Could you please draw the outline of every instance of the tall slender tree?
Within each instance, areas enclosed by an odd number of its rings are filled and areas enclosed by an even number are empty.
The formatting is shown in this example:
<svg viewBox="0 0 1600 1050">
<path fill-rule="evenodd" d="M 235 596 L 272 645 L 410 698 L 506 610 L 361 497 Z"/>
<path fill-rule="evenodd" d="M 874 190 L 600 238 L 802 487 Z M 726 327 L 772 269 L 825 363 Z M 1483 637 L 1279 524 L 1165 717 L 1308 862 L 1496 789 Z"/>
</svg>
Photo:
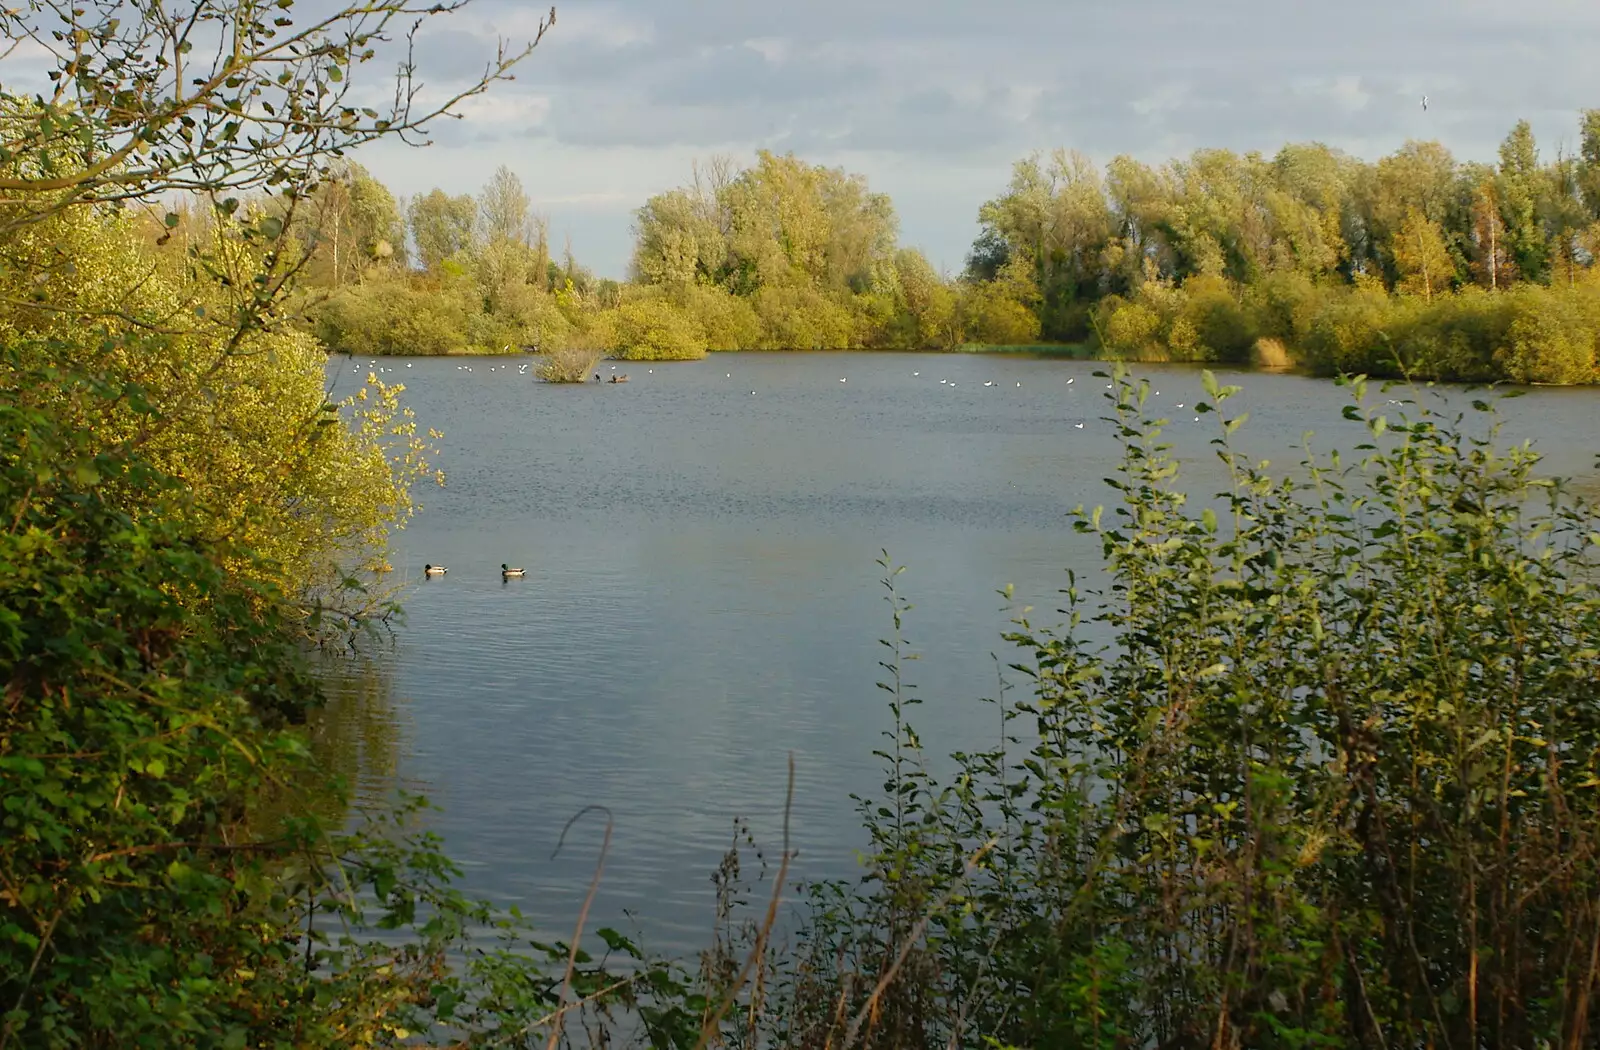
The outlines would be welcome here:
<svg viewBox="0 0 1600 1050">
<path fill-rule="evenodd" d="M 1580 150 L 1577 164 L 1579 193 L 1591 221 L 1600 221 L 1600 109 L 1587 109 L 1582 112 L 1580 124 Z"/>
<path fill-rule="evenodd" d="M 1548 274 L 1549 246 L 1539 218 L 1540 176 L 1536 143 L 1529 122 L 1520 120 L 1501 145 L 1498 185 L 1501 214 L 1505 227 L 1509 253 L 1526 280 L 1543 281 Z"/>
<path fill-rule="evenodd" d="M 1412 207 L 1395 238 L 1391 249 L 1400 277 L 1398 290 L 1404 293 L 1421 295 L 1430 302 L 1434 294 L 1450 291 L 1455 275 L 1454 262 L 1446 246 L 1441 225 L 1425 217 L 1420 208 Z"/>
<path fill-rule="evenodd" d="M 471 196 L 450 197 L 436 187 L 427 194 L 414 198 L 408 209 L 408 218 L 418 260 L 424 269 L 434 271 L 448 258 L 469 248 L 472 243 L 477 205 Z"/>
<path fill-rule="evenodd" d="M 481 192 L 478 200 L 479 216 L 484 241 L 501 240 L 532 247 L 533 233 L 530 225 L 531 203 L 518 177 L 506 165 L 500 165 Z"/>
</svg>

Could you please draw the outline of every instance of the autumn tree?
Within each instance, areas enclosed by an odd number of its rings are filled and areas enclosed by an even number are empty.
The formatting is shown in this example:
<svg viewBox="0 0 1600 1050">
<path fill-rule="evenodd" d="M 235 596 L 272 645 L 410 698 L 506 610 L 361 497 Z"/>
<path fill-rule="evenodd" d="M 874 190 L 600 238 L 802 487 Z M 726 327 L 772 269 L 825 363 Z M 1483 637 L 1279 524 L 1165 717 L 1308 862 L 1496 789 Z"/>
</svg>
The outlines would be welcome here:
<svg viewBox="0 0 1600 1050">
<path fill-rule="evenodd" d="M 1334 272 L 1350 255 L 1344 236 L 1344 214 L 1350 191 L 1347 181 L 1347 158 L 1319 143 L 1285 146 L 1272 161 L 1271 187 L 1266 191 L 1265 204 L 1272 227 L 1270 266 L 1274 270 L 1290 269 L 1313 278 Z"/>
<path fill-rule="evenodd" d="M 1552 274 L 1570 287 L 1575 283 L 1581 250 L 1580 237 L 1590 224 L 1581 189 L 1581 167 L 1579 159 L 1559 150 L 1557 160 L 1541 172 L 1543 184 L 1539 199 L 1539 216 L 1548 238 L 1550 262 L 1558 270 Z"/>
<path fill-rule="evenodd" d="M 1580 150 L 1577 165 L 1577 178 L 1580 196 L 1591 222 L 1600 221 L 1600 109 L 1587 109 L 1582 112 L 1580 127 Z"/>
<path fill-rule="evenodd" d="M 483 239 L 488 242 L 499 240 L 531 247 L 533 242 L 532 212 L 530 200 L 519 179 L 507 166 L 502 165 L 497 169 L 483 188 L 478 199 L 479 223 Z"/>
<path fill-rule="evenodd" d="M 1515 278 L 1515 265 L 1510 255 L 1500 206 L 1497 181 L 1490 175 L 1479 180 L 1473 194 L 1471 239 L 1473 244 L 1472 268 L 1477 281 L 1494 291 L 1506 286 Z"/>
<path fill-rule="evenodd" d="M 720 283 L 728 250 L 727 240 L 720 221 L 720 205 L 691 190 L 675 189 L 652 197 L 635 214 L 634 232 L 635 238 L 631 267 L 634 278 L 644 283 L 668 286 L 686 286 L 701 279 Z"/>
<path fill-rule="evenodd" d="M 309 249 L 308 278 L 333 287 L 362 279 L 372 265 L 402 265 L 406 256 L 405 229 L 393 194 L 362 166 L 345 160 L 332 168 L 297 207 L 282 199 L 273 202 L 273 210 L 291 218 L 290 227 Z"/>
<path fill-rule="evenodd" d="M 451 197 L 437 187 L 426 194 L 412 199 L 408 209 L 408 219 L 419 262 L 426 271 L 436 270 L 443 261 L 467 250 L 472 244 L 477 211 L 477 201 L 466 195 Z"/>
<path fill-rule="evenodd" d="M 1082 304 L 1101 295 L 1107 249 L 1117 226 L 1098 170 L 1079 152 L 1059 149 L 1047 156 L 1036 154 L 1016 163 L 1007 192 L 979 207 L 980 236 L 973 253 L 974 267 L 994 274 L 1013 259 L 1026 259 L 1033 269 L 1033 282 L 1040 293 L 1045 330 L 1054 336 L 1078 334 L 1087 312 Z"/>
<path fill-rule="evenodd" d="M 1371 170 L 1370 178 L 1354 179 L 1358 192 L 1355 202 L 1365 226 L 1367 248 L 1378 271 L 1390 285 L 1400 279 L 1395 258 L 1391 250 L 1399 242 L 1397 237 L 1413 208 L 1446 231 L 1457 227 L 1460 216 L 1457 195 L 1457 164 L 1450 151 L 1437 142 L 1408 141 L 1393 155 L 1382 158 Z"/>
<path fill-rule="evenodd" d="M 1390 248 L 1400 279 L 1396 290 L 1406 294 L 1419 294 L 1430 302 L 1434 294 L 1449 291 L 1455 274 L 1454 262 L 1447 247 L 1439 224 L 1425 217 L 1420 208 L 1411 207 Z"/>
<path fill-rule="evenodd" d="M 902 249 L 895 255 L 894 266 L 897 343 L 910 349 L 945 348 L 956 342 L 957 298 L 950 286 L 936 271 L 923 253 L 915 249 Z"/>
<path fill-rule="evenodd" d="M 1109 291 L 1123 294 L 1135 290 L 1145 279 L 1145 262 L 1152 264 L 1160 275 L 1171 276 L 1176 273 L 1176 254 L 1171 245 L 1171 218 L 1174 205 L 1171 181 L 1167 174 L 1131 157 L 1117 156 L 1108 165 L 1104 183 L 1112 216 L 1113 234 L 1105 253 L 1105 272 Z"/>
</svg>

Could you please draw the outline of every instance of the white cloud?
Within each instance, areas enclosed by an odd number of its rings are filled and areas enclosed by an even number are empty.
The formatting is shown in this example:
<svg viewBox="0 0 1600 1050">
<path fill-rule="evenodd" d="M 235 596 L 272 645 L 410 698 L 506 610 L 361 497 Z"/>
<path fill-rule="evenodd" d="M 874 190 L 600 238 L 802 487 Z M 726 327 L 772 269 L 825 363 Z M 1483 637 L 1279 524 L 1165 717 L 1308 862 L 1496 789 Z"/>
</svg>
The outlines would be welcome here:
<svg viewBox="0 0 1600 1050">
<path fill-rule="evenodd" d="M 784 39 L 767 37 L 743 41 L 743 46 L 759 54 L 770 64 L 779 65 L 786 61 L 790 53 L 790 42 Z"/>
<path fill-rule="evenodd" d="M 1328 89 L 1328 95 L 1339 105 L 1349 111 L 1363 110 L 1371 100 L 1371 95 L 1362 87 L 1362 79 L 1358 76 L 1339 76 L 1334 79 Z"/>
<path fill-rule="evenodd" d="M 502 92 L 492 91 L 463 100 L 456 109 L 464 126 L 479 129 L 493 129 L 498 135 L 532 134 L 543 125 L 550 114 L 552 101 L 549 95 Z"/>
</svg>

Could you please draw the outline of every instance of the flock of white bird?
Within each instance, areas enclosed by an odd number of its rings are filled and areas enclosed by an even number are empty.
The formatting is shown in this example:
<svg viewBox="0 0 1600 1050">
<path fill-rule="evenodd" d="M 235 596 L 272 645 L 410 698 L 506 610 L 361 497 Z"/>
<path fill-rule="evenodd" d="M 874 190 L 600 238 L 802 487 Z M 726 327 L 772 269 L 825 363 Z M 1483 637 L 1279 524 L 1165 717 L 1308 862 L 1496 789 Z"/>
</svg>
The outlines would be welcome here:
<svg viewBox="0 0 1600 1050">
<path fill-rule="evenodd" d="M 954 389 L 959 385 L 953 379 L 945 378 L 939 380 L 939 385 Z M 515 365 L 518 375 L 528 374 L 531 366 L 525 363 Z M 513 364 L 490 365 L 487 371 L 509 370 Z M 398 368 L 380 367 L 376 368 L 379 373 L 396 372 Z M 456 365 L 457 370 L 473 371 L 473 367 L 469 365 Z M 982 387 L 989 388 L 996 386 L 995 381 L 989 380 L 982 383 Z M 1084 429 L 1085 423 L 1079 422 L 1074 425 L 1076 429 Z M 921 375 L 920 371 L 912 371 L 911 376 L 918 379 Z M 844 384 L 848 382 L 848 377 L 840 377 L 838 382 Z M 1185 408 L 1185 403 L 1177 403 L 1175 407 L 1180 410 Z M 1067 385 L 1075 384 L 1075 378 L 1068 377 Z M 376 359 L 371 359 L 368 366 L 376 366 Z M 724 377 L 732 379 L 732 372 L 726 372 Z M 1192 421 L 1200 423 L 1200 418 L 1197 414 Z M 1155 389 L 1154 396 L 1161 397 L 1161 392 Z M 1022 388 L 1022 382 L 1016 381 L 1016 388 Z M 756 396 L 757 390 L 751 390 L 749 395 Z M 352 373 L 359 373 L 360 368 L 353 368 Z M 406 363 L 406 368 L 413 367 L 412 363 Z M 648 374 L 653 374 L 654 369 L 648 369 Z M 615 371 L 617 366 L 613 365 L 610 370 Z M 1112 389 L 1112 384 L 1107 384 L 1107 389 Z"/>
</svg>

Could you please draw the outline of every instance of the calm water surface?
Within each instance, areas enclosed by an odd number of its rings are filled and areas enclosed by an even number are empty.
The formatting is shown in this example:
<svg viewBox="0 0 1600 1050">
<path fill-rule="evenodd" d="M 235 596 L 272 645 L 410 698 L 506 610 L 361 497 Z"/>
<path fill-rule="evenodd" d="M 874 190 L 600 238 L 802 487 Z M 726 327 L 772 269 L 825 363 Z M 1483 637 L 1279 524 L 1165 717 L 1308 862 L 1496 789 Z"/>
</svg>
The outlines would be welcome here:
<svg viewBox="0 0 1600 1050">
<path fill-rule="evenodd" d="M 897 582 L 915 605 L 905 632 L 921 658 L 909 668 L 924 700 L 913 720 L 934 752 L 976 748 L 996 739 L 994 654 L 1012 656 L 999 636 L 1011 614 L 996 591 L 1007 584 L 1048 623 L 1068 566 L 1092 573 L 1098 548 L 1069 530 L 1068 511 L 1112 496 L 1103 483 L 1118 455 L 1093 363 L 984 356 L 885 354 L 740 354 L 689 364 L 625 364 L 630 383 L 552 388 L 517 370 L 523 359 L 333 359 L 335 393 L 352 392 L 374 367 L 404 382 L 422 425 L 441 429 L 446 488 L 423 492 L 424 511 L 397 539 L 395 578 L 412 581 L 395 650 L 353 670 L 370 720 L 374 691 L 392 694 L 386 728 L 345 731 L 346 751 L 394 757 L 400 778 L 442 807 L 433 824 L 467 870 L 467 890 L 519 906 L 555 930 L 569 927 L 586 888 L 603 822 L 586 818 L 551 859 L 562 825 L 586 804 L 606 805 L 616 817 L 613 844 L 595 914 L 599 923 L 633 922 L 654 950 L 690 951 L 705 941 L 711 922 L 711 874 L 740 815 L 776 855 L 788 753 L 798 766 L 792 828 L 801 877 L 850 874 L 863 839 L 849 794 L 877 791 L 882 777 L 871 753 L 887 723 L 878 665 L 891 624 L 874 562 L 882 548 L 909 569 Z M 1259 374 L 1223 378 L 1245 387 L 1236 403 L 1252 415 L 1238 442 L 1253 454 L 1293 464 L 1302 432 L 1315 428 L 1321 447 L 1355 445 L 1364 431 L 1339 418 L 1346 392 L 1322 380 Z M 1542 389 L 1505 405 L 1508 438 L 1537 440 L 1555 473 L 1591 478 L 1600 438 L 1600 393 Z M 1197 371 L 1151 365 L 1145 371 L 1174 420 L 1170 433 L 1196 491 L 1215 492 L 1223 477 L 1208 444 L 1216 425 L 1179 408 L 1201 397 Z M 526 566 L 528 578 L 502 582 L 500 563 Z M 423 563 L 448 565 L 447 577 L 422 581 Z"/>
</svg>

